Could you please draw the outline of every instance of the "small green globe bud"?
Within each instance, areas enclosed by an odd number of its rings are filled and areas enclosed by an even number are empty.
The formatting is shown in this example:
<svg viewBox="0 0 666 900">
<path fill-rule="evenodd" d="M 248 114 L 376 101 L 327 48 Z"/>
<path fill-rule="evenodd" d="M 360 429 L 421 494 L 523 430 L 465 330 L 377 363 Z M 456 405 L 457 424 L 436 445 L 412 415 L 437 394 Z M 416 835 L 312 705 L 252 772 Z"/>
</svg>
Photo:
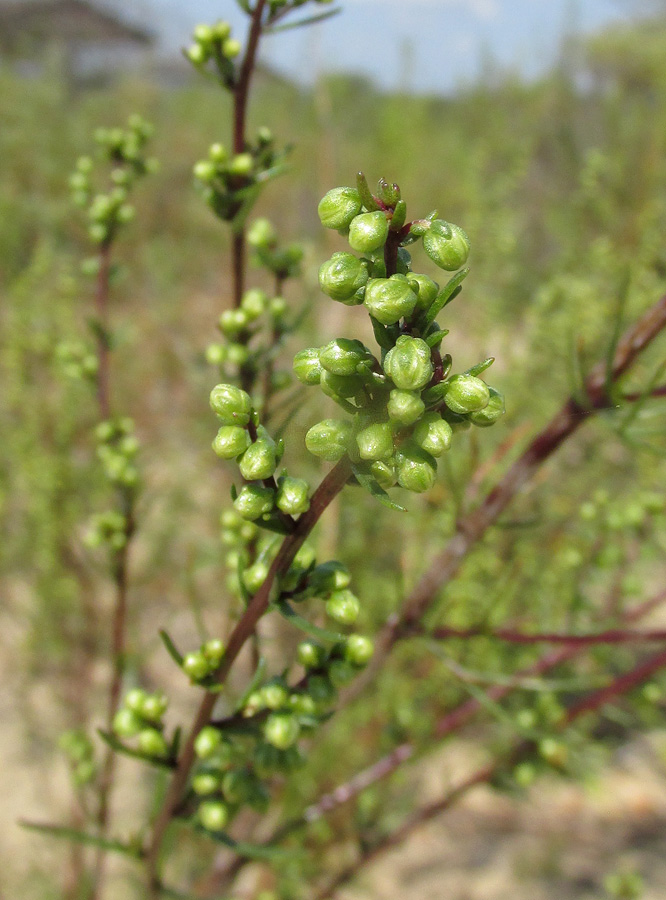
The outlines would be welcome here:
<svg viewBox="0 0 666 900">
<path fill-rule="evenodd" d="M 268 306 L 268 311 L 273 320 L 278 323 L 282 321 L 287 313 L 289 308 L 286 299 L 281 296 L 277 296 L 270 299 Z"/>
<path fill-rule="evenodd" d="M 372 657 L 374 652 L 374 645 L 372 641 L 364 636 L 356 634 L 351 634 L 347 639 L 344 650 L 344 655 L 346 660 L 353 665 L 360 668 L 366 666 Z"/>
<path fill-rule="evenodd" d="M 203 24 L 198 24 L 193 31 L 193 39 L 199 43 L 206 44 L 211 43 L 214 39 L 214 34 L 213 30 L 209 25 Z"/>
<path fill-rule="evenodd" d="M 251 443 L 250 437 L 246 429 L 238 426 L 221 426 L 218 432 L 212 443 L 212 447 L 217 456 L 223 459 L 233 459 L 246 451 Z"/>
<path fill-rule="evenodd" d="M 139 715 L 143 715 L 143 708 L 148 696 L 147 692 L 140 688 L 134 688 L 127 693 L 124 699 L 124 704 L 126 707 Z"/>
<path fill-rule="evenodd" d="M 215 178 L 217 174 L 217 169 L 214 163 L 209 160 L 203 160 L 196 163 L 193 168 L 193 175 L 199 180 L 205 183 L 211 183 Z"/>
<path fill-rule="evenodd" d="M 268 302 L 268 298 L 264 291 L 255 288 L 245 292 L 242 297 L 240 311 L 244 313 L 247 321 L 252 322 L 259 318 L 265 311 Z"/>
<path fill-rule="evenodd" d="M 308 483 L 303 479 L 286 476 L 279 480 L 276 498 L 276 506 L 283 512 L 288 515 L 297 515 L 306 512 L 310 507 L 309 495 L 310 489 Z"/>
<path fill-rule="evenodd" d="M 235 509 L 243 519 L 253 521 L 271 512 L 274 506 L 274 492 L 271 488 L 255 484 L 249 484 L 242 487 L 233 503 Z"/>
<path fill-rule="evenodd" d="M 349 376 L 355 374 L 360 364 L 372 360 L 372 355 L 368 348 L 360 341 L 351 339 L 338 338 L 331 341 L 319 350 L 319 360 L 322 367 L 332 374 L 343 376 Z"/>
<path fill-rule="evenodd" d="M 340 624 L 347 625 L 353 625 L 356 621 L 360 612 L 360 603 L 357 597 L 348 589 L 345 589 L 333 592 L 326 602 L 326 612 L 329 617 Z"/>
<path fill-rule="evenodd" d="M 272 440 L 261 438 L 252 444 L 245 452 L 239 463 L 240 472 L 245 479 L 249 481 L 261 480 L 269 478 L 273 475 L 277 466 L 276 446 Z"/>
<path fill-rule="evenodd" d="M 340 590 L 348 587 L 351 582 L 351 574 L 348 568 L 344 564 L 337 560 L 330 560 L 326 562 L 318 565 L 310 573 L 308 580 L 311 590 L 316 594 L 325 594 L 336 590 Z"/>
<path fill-rule="evenodd" d="M 221 786 L 221 781 L 218 775 L 207 772 L 196 774 L 192 779 L 192 788 L 195 793 L 200 796 L 205 796 L 218 792 Z"/>
<path fill-rule="evenodd" d="M 293 371 L 300 382 L 309 386 L 315 385 L 320 383 L 322 371 L 322 367 L 319 358 L 319 348 L 307 348 L 297 353 L 294 358 L 293 363 Z"/>
<path fill-rule="evenodd" d="M 416 305 L 417 296 L 411 288 L 404 276 L 392 276 L 388 278 L 376 278 L 368 281 L 365 292 L 364 303 L 371 315 L 383 325 L 391 325 L 397 323 L 400 319 L 411 315 Z"/>
<path fill-rule="evenodd" d="M 223 55 L 229 59 L 232 59 L 237 57 L 241 51 L 242 46 L 239 40 L 230 38 L 224 41 L 222 47 Z"/>
<path fill-rule="evenodd" d="M 387 411 L 390 419 L 400 425 L 407 426 L 411 425 L 422 417 L 425 411 L 425 405 L 419 394 L 415 392 L 396 389 L 391 390 L 387 407 Z"/>
<path fill-rule="evenodd" d="M 337 462 L 346 454 L 352 435 L 352 428 L 348 422 L 332 419 L 325 419 L 311 427 L 306 434 L 305 439 L 306 448 L 314 455 L 330 462 Z"/>
<path fill-rule="evenodd" d="M 75 167 L 77 171 L 84 174 L 88 174 L 92 172 L 94 165 L 93 159 L 89 156 L 80 156 L 76 161 Z"/>
<path fill-rule="evenodd" d="M 335 687 L 342 687 L 350 683 L 356 677 L 357 673 L 352 665 L 343 660 L 337 659 L 331 662 L 329 669 L 329 676 L 332 682 Z"/>
<path fill-rule="evenodd" d="M 382 488 L 387 489 L 394 486 L 397 481 L 397 476 L 394 465 L 392 460 L 376 460 L 371 463 L 370 470 L 371 474 Z"/>
<path fill-rule="evenodd" d="M 205 354 L 206 362 L 211 365 L 221 366 L 224 362 L 226 358 L 226 347 L 222 344 L 211 344 L 206 347 Z"/>
<path fill-rule="evenodd" d="M 278 237 L 276 230 L 270 221 L 265 218 L 261 218 L 254 221 L 248 229 L 247 240 L 249 245 L 256 248 L 269 249 L 276 245 Z"/>
<path fill-rule="evenodd" d="M 141 710 L 143 717 L 148 721 L 157 724 L 160 722 L 168 706 L 168 698 L 163 694 L 157 693 L 147 695 L 144 701 Z"/>
<path fill-rule="evenodd" d="M 268 683 L 261 688 L 260 693 L 263 707 L 274 711 L 284 708 L 288 702 L 289 696 L 289 692 L 285 684 L 276 680 Z"/>
<path fill-rule="evenodd" d="M 242 332 L 247 329 L 250 322 L 250 318 L 245 310 L 240 309 L 225 310 L 220 317 L 218 322 L 218 326 L 224 335 L 229 338 L 234 338 Z"/>
<path fill-rule="evenodd" d="M 384 246 L 389 232 L 389 222 L 384 212 L 380 210 L 357 215 L 349 224 L 349 244 L 355 251 L 363 253 L 370 253 L 379 249 Z"/>
<path fill-rule="evenodd" d="M 318 208 L 318 214 L 323 227 L 339 230 L 345 230 L 349 228 L 351 222 L 360 213 L 362 206 L 361 198 L 357 190 L 351 187 L 340 187 L 329 190 L 319 203 Z"/>
<path fill-rule="evenodd" d="M 307 689 L 308 693 L 316 703 L 324 705 L 334 702 L 337 696 L 337 692 L 334 686 L 326 675 L 321 675 L 317 674 L 309 677 L 307 683 Z"/>
<path fill-rule="evenodd" d="M 325 394 L 337 401 L 340 398 L 356 398 L 361 393 L 360 401 L 366 400 L 362 395 L 365 382 L 363 376 L 357 375 L 344 376 L 340 375 L 335 375 L 324 369 L 321 374 L 320 387 Z"/>
<path fill-rule="evenodd" d="M 243 572 L 242 577 L 243 584 L 250 594 L 256 593 L 267 578 L 269 571 L 269 566 L 265 561 L 259 560 Z"/>
<path fill-rule="evenodd" d="M 428 309 L 436 297 L 439 291 L 439 285 L 426 275 L 422 274 L 409 273 L 407 276 L 410 285 L 417 295 L 417 308 L 423 310 Z"/>
<path fill-rule="evenodd" d="M 414 430 L 412 436 L 413 441 L 424 450 L 436 458 L 440 456 L 450 448 L 453 434 L 452 426 L 435 412 L 425 414 Z"/>
<path fill-rule="evenodd" d="M 231 24 L 227 21 L 221 20 L 212 25 L 213 36 L 216 41 L 225 41 L 231 34 Z"/>
<path fill-rule="evenodd" d="M 228 344 L 227 351 L 227 358 L 229 363 L 240 368 L 241 367 L 246 364 L 250 356 L 250 351 L 245 345 L 236 343 Z"/>
<path fill-rule="evenodd" d="M 306 669 L 316 669 L 322 667 L 326 659 L 326 652 L 324 647 L 310 640 L 300 642 L 297 648 L 297 661 Z"/>
<path fill-rule="evenodd" d="M 210 393 L 210 404 L 211 408 L 221 420 L 224 425 L 246 426 L 249 422 L 252 410 L 252 402 L 249 394 L 234 385 L 224 384 L 217 384 Z"/>
<path fill-rule="evenodd" d="M 457 226 L 437 219 L 432 222 L 430 227 L 423 237 L 424 249 L 432 261 L 441 268 L 448 271 L 455 271 L 466 263 L 470 250 L 470 243 L 467 234 Z"/>
<path fill-rule="evenodd" d="M 228 159 L 228 153 L 225 146 L 218 142 L 214 142 L 209 149 L 209 159 L 218 166 L 223 164 Z"/>
<path fill-rule="evenodd" d="M 88 234 L 91 241 L 96 244 L 102 244 L 109 238 L 109 231 L 107 227 L 100 223 L 95 223 L 89 227 Z"/>
<path fill-rule="evenodd" d="M 319 284 L 322 291 L 332 299 L 348 305 L 358 305 L 363 302 L 363 290 L 369 277 L 367 266 L 355 256 L 346 252 L 337 252 L 327 261 L 323 263 L 319 270 Z"/>
<path fill-rule="evenodd" d="M 241 153 L 234 156 L 229 163 L 228 168 L 230 175 L 242 178 L 246 178 L 251 175 L 254 164 L 253 156 L 249 153 Z"/>
<path fill-rule="evenodd" d="M 396 454 L 398 481 L 400 486 L 413 492 L 420 493 L 427 491 L 432 487 L 436 478 L 436 462 L 432 456 L 413 443 L 407 441 Z"/>
<path fill-rule="evenodd" d="M 202 651 L 212 670 L 218 667 L 221 661 L 225 651 L 225 644 L 219 639 L 213 639 L 206 641 L 202 648 Z"/>
<path fill-rule="evenodd" d="M 216 833 L 224 831 L 229 821 L 229 811 L 227 806 L 223 802 L 212 800 L 201 802 L 197 811 L 197 817 L 202 826 L 208 831 Z"/>
<path fill-rule="evenodd" d="M 295 693 L 289 696 L 289 709 L 295 714 L 301 716 L 312 716 L 316 714 L 316 705 L 313 699 L 308 694 L 300 693 Z"/>
<path fill-rule="evenodd" d="M 432 378 L 434 370 L 429 346 L 423 340 L 406 335 L 402 335 L 397 340 L 396 344 L 386 355 L 384 362 L 384 370 L 398 389 L 415 391 L 424 388 Z"/>
<path fill-rule="evenodd" d="M 360 430 L 356 436 L 356 441 L 361 459 L 368 460 L 380 460 L 390 458 L 394 453 L 393 430 L 389 423 L 373 423 Z"/>
<path fill-rule="evenodd" d="M 185 52 L 185 54 L 191 63 L 197 67 L 205 64 L 209 57 L 209 52 L 207 48 L 201 44 L 197 43 L 190 46 Z"/>
<path fill-rule="evenodd" d="M 219 730 L 211 726 L 206 726 L 200 731 L 195 740 L 194 747 L 197 757 L 201 759 L 208 759 L 214 755 L 222 743 L 222 738 Z"/>
<path fill-rule="evenodd" d="M 274 713 L 267 718 L 264 727 L 264 739 L 271 745 L 280 750 L 286 750 L 295 744 L 300 734 L 300 726 L 296 717 L 288 713 Z"/>
<path fill-rule="evenodd" d="M 121 224 L 127 224 L 134 220 L 136 212 L 134 207 L 130 204 L 122 204 L 118 210 L 116 215 L 117 221 Z"/>
<path fill-rule="evenodd" d="M 146 728 L 141 731 L 138 736 L 138 745 L 141 752 L 149 756 L 157 758 L 165 758 L 168 754 L 168 748 L 164 737 L 161 732 L 154 728 Z"/>
<path fill-rule="evenodd" d="M 201 651 L 195 651 L 184 655 L 182 666 L 183 670 L 194 683 L 207 677 L 210 671 L 210 664 Z"/>
<path fill-rule="evenodd" d="M 505 412 L 505 407 L 504 396 L 498 391 L 491 387 L 488 387 L 489 395 L 488 405 L 482 410 L 470 413 L 469 417 L 471 422 L 478 427 L 491 427 Z"/>
<path fill-rule="evenodd" d="M 446 381 L 447 389 L 444 399 L 446 406 L 454 412 L 460 415 L 479 412 L 489 405 L 490 394 L 488 386 L 480 378 L 470 375 L 462 374 L 453 376 Z"/>
<path fill-rule="evenodd" d="M 114 717 L 113 722 L 113 730 L 116 735 L 121 738 L 130 738 L 135 736 L 140 732 L 143 727 L 143 720 L 133 710 L 125 708 L 121 708 Z"/>
</svg>

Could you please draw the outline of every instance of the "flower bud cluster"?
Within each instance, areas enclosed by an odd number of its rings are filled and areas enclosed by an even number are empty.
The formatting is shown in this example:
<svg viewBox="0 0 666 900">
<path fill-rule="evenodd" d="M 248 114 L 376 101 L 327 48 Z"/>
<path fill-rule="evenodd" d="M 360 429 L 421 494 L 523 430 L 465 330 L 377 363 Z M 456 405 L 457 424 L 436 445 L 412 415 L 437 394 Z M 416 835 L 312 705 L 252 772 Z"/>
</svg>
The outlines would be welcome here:
<svg viewBox="0 0 666 900">
<path fill-rule="evenodd" d="M 109 188 L 104 192 L 96 192 L 93 185 L 94 161 L 89 155 L 78 158 L 75 171 L 69 179 L 73 202 L 80 207 L 87 207 L 89 223 L 88 232 L 90 240 L 97 245 L 108 245 L 122 226 L 132 221 L 135 215 L 134 206 L 128 202 L 131 190 L 137 179 L 150 172 L 154 172 L 158 167 L 157 160 L 145 156 L 145 147 L 153 131 L 153 127 L 138 115 L 131 115 L 126 128 L 100 128 L 95 133 L 95 140 L 100 147 L 106 161 L 111 167 Z M 92 265 L 88 260 L 82 269 L 94 274 Z"/>
<path fill-rule="evenodd" d="M 249 228 L 247 234 L 247 241 L 253 252 L 255 262 L 268 270 L 278 279 L 282 280 L 293 277 L 298 277 L 301 273 L 301 265 L 304 253 L 302 245 L 295 243 L 290 243 L 283 247 L 279 245 L 277 232 L 268 219 L 261 218 L 254 221 Z"/>
<path fill-rule="evenodd" d="M 363 176 L 359 176 L 357 187 L 340 187 L 328 192 L 318 206 L 321 223 L 346 235 L 354 253 L 338 252 L 320 267 L 319 282 L 324 294 L 347 305 L 364 305 L 370 315 L 381 352 L 378 359 L 361 341 L 339 338 L 319 348 L 307 348 L 296 355 L 293 366 L 297 378 L 305 385 L 316 385 L 354 418 L 350 421 L 331 418 L 318 422 L 306 434 L 306 447 L 315 455 L 333 463 L 347 455 L 360 471 L 385 489 L 397 484 L 416 493 L 426 491 L 435 483 L 437 459 L 450 448 L 454 430 L 472 425 L 490 427 L 504 412 L 504 397 L 478 377 L 493 360 L 487 360 L 465 373 L 450 376 L 451 356 L 441 354 L 441 344 L 447 333 L 435 321 L 440 310 L 455 296 L 467 271 L 455 276 L 443 289 L 427 275 L 411 272 L 411 258 L 405 247 L 422 237 L 427 255 L 441 268 L 454 272 L 466 262 L 470 244 L 462 229 L 437 218 L 435 212 L 425 220 L 406 223 L 406 207 L 397 185 L 380 180 L 376 196 L 371 194 Z"/>
<path fill-rule="evenodd" d="M 162 760 L 169 756 L 169 747 L 164 735 L 163 717 L 169 704 L 166 696 L 160 693 L 149 693 L 142 689 L 136 688 L 128 692 L 121 707 L 116 714 L 113 721 L 113 732 L 120 740 L 136 738 L 136 749 L 146 757 Z"/>
<path fill-rule="evenodd" d="M 92 741 L 85 733 L 79 730 L 68 730 L 61 735 L 59 742 L 59 747 L 65 754 L 69 763 L 73 782 L 79 788 L 93 781 L 97 773 L 97 765 L 94 758 L 94 749 Z"/>
<path fill-rule="evenodd" d="M 104 421 L 98 424 L 95 431 L 95 435 L 97 442 L 97 455 L 103 465 L 105 474 L 109 481 L 130 493 L 134 492 L 138 486 L 139 480 L 139 474 L 136 464 L 136 458 L 139 448 L 139 444 L 134 433 L 134 423 L 130 418 L 124 417 L 119 419 Z"/>
<path fill-rule="evenodd" d="M 201 24 L 196 26 L 193 33 L 193 43 L 185 52 L 185 56 L 196 69 L 204 69 L 209 62 L 213 62 L 220 78 L 228 88 L 233 88 L 236 81 L 236 69 L 234 61 L 239 55 L 242 49 L 241 43 L 236 39 L 232 37 L 231 25 L 226 21 L 219 21 L 212 25 Z"/>
<path fill-rule="evenodd" d="M 198 650 L 187 653 L 182 659 L 182 669 L 188 676 L 193 684 L 205 683 L 218 668 L 224 655 L 225 648 L 223 643 L 218 639 L 211 639 L 202 644 Z"/>
<path fill-rule="evenodd" d="M 99 361 L 97 355 L 84 343 L 80 341 L 59 342 L 55 348 L 55 357 L 63 372 L 67 377 L 76 380 L 94 381 L 99 368 Z"/>
</svg>

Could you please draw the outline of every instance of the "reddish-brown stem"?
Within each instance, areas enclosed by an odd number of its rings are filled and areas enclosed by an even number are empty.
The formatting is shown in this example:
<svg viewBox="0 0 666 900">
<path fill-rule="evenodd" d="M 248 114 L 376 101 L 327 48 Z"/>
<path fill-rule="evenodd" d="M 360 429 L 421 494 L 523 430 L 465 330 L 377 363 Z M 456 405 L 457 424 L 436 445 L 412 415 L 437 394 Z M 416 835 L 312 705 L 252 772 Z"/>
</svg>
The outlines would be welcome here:
<svg viewBox="0 0 666 900">
<path fill-rule="evenodd" d="M 502 629 L 490 630 L 482 628 L 460 629 L 441 627 L 430 632 L 426 635 L 437 640 L 464 639 L 482 637 L 517 644 L 529 644 L 540 643 L 563 644 L 574 646 L 584 646 L 608 644 L 666 642 L 666 630 L 648 631 L 637 631 L 621 629 L 612 629 L 595 634 L 570 634 L 544 633 L 528 634 L 510 629 Z"/>
<path fill-rule="evenodd" d="M 277 577 L 287 572 L 296 554 L 324 511 L 346 484 L 351 474 L 350 462 L 345 458 L 336 465 L 323 480 L 313 495 L 309 510 L 299 518 L 293 533 L 285 538 L 264 582 L 252 599 L 230 635 L 223 660 L 215 675 L 218 684 L 223 684 L 233 664 L 247 640 L 251 637 L 259 620 L 268 609 L 272 588 Z M 190 771 L 195 760 L 194 744 L 198 733 L 210 720 L 218 695 L 212 692 L 205 692 L 193 725 L 183 747 L 162 806 L 155 820 L 147 856 L 148 879 L 150 896 L 156 898 L 159 894 L 159 856 L 164 836 L 182 797 Z"/>
<path fill-rule="evenodd" d="M 97 350 L 98 354 L 97 393 L 100 416 L 102 420 L 107 420 L 110 416 L 110 357 L 109 334 L 109 299 L 111 256 L 111 245 L 108 241 L 101 245 L 98 260 L 99 265 L 98 269 L 95 296 L 95 302 L 97 318 Z"/>
</svg>

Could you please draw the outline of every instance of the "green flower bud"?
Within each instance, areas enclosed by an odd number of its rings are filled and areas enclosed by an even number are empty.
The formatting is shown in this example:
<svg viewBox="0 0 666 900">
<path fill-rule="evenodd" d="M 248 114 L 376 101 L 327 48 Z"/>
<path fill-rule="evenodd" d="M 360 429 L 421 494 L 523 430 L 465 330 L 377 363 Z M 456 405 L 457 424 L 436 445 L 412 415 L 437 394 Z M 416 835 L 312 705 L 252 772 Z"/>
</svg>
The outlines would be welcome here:
<svg viewBox="0 0 666 900">
<path fill-rule="evenodd" d="M 247 450 L 251 442 L 250 437 L 246 429 L 238 426 L 225 426 L 221 427 L 212 443 L 212 447 L 215 453 L 222 459 L 231 459 L 235 458 Z"/>
<path fill-rule="evenodd" d="M 274 713 L 268 717 L 264 726 L 264 739 L 271 745 L 281 750 L 285 750 L 294 745 L 298 739 L 300 732 L 300 726 L 296 717 L 287 713 Z"/>
<path fill-rule="evenodd" d="M 321 374 L 320 387 L 325 394 L 337 401 L 340 398 L 353 398 L 363 391 L 365 381 L 363 377 L 359 375 L 342 376 L 333 374 L 324 369 Z"/>
<path fill-rule="evenodd" d="M 227 346 L 227 358 L 229 363 L 240 368 L 242 366 L 248 361 L 250 354 L 249 350 L 244 344 L 233 343 Z"/>
<path fill-rule="evenodd" d="M 293 363 L 293 370 L 299 381 L 306 385 L 315 385 L 320 383 L 322 368 L 319 358 L 319 348 L 307 348 L 297 353 L 294 358 Z"/>
<path fill-rule="evenodd" d="M 254 484 L 249 484 L 242 487 L 233 503 L 234 507 L 241 517 L 250 521 L 254 521 L 262 516 L 271 512 L 274 506 L 274 491 L 270 488 Z"/>
<path fill-rule="evenodd" d="M 204 796 L 215 793 L 221 788 L 221 782 L 220 777 L 212 773 L 205 772 L 195 775 L 192 779 L 192 788 L 197 795 Z"/>
<path fill-rule="evenodd" d="M 289 696 L 289 692 L 285 684 L 280 681 L 276 680 L 268 683 L 261 688 L 260 693 L 263 707 L 274 711 L 283 708 L 288 702 Z"/>
<path fill-rule="evenodd" d="M 197 757 L 201 759 L 208 759 L 214 755 L 222 743 L 222 738 L 219 730 L 211 726 L 206 726 L 200 731 L 195 740 L 194 747 Z"/>
<path fill-rule="evenodd" d="M 259 438 L 244 453 L 239 464 L 241 474 L 247 481 L 261 480 L 269 478 L 273 475 L 277 466 L 276 447 L 273 441 L 265 438 Z"/>
<path fill-rule="evenodd" d="M 386 355 L 384 362 L 384 371 L 398 388 L 402 390 L 419 390 L 427 385 L 432 378 L 434 370 L 432 362 L 430 348 L 423 340 L 406 335 L 402 335 L 397 340 L 396 344 Z"/>
<path fill-rule="evenodd" d="M 310 507 L 309 495 L 310 489 L 308 483 L 303 479 L 286 476 L 279 480 L 276 498 L 276 506 L 283 512 L 289 515 L 297 515 L 306 512 Z"/>
<path fill-rule="evenodd" d="M 340 590 L 348 587 L 351 582 L 351 574 L 348 568 L 342 563 L 336 560 L 330 560 L 315 567 L 309 575 L 308 582 L 311 589 L 314 594 L 325 594 L 336 590 Z"/>
<path fill-rule="evenodd" d="M 251 175 L 254 164 L 253 156 L 249 153 L 241 153 L 234 156 L 229 163 L 228 168 L 230 175 L 242 178 L 246 178 Z"/>
<path fill-rule="evenodd" d="M 353 665 L 359 667 L 363 667 L 368 664 L 374 652 L 374 646 L 372 641 L 366 637 L 357 634 L 353 634 L 348 637 L 345 644 L 344 655 L 346 660 Z"/>
<path fill-rule="evenodd" d="M 194 683 L 205 678 L 210 673 L 210 666 L 204 655 L 199 651 L 187 653 L 183 659 L 182 668 Z"/>
<path fill-rule="evenodd" d="M 333 340 L 319 350 L 319 360 L 322 367 L 332 374 L 343 376 L 349 376 L 356 373 L 359 365 L 372 359 L 372 355 L 367 347 L 357 340 L 339 338 Z"/>
<path fill-rule="evenodd" d="M 331 229 L 342 230 L 348 229 L 353 219 L 360 213 L 362 206 L 360 195 L 356 189 L 351 187 L 340 187 L 329 190 L 319 203 L 318 208 L 318 215 L 323 226 Z"/>
<path fill-rule="evenodd" d="M 306 669 L 316 669 L 322 667 L 326 659 L 326 652 L 324 647 L 310 640 L 300 642 L 297 648 L 297 661 Z"/>
<path fill-rule="evenodd" d="M 352 665 L 345 661 L 337 659 L 333 660 L 329 668 L 329 676 L 334 686 L 341 687 L 350 683 L 355 678 L 357 674 Z"/>
<path fill-rule="evenodd" d="M 316 714 L 316 705 L 312 697 L 307 694 L 301 693 L 294 693 L 289 698 L 289 707 L 294 714 L 301 716 L 312 716 Z"/>
<path fill-rule="evenodd" d="M 242 524 L 242 521 L 234 510 L 226 509 L 220 514 L 220 525 L 227 529 L 234 529 L 239 530 Z"/>
<path fill-rule="evenodd" d="M 268 249 L 274 246 L 277 242 L 277 233 L 275 229 L 268 219 L 261 218 L 254 221 L 248 229 L 247 240 L 249 245 L 256 248 Z"/>
<path fill-rule="evenodd" d="M 218 326 L 224 335 L 229 338 L 234 338 L 249 327 L 250 318 L 244 309 L 234 309 L 223 312 L 218 321 Z"/>
<path fill-rule="evenodd" d="M 126 707 L 139 715 L 143 715 L 143 708 L 148 696 L 147 692 L 140 688 L 134 688 L 127 693 L 124 699 L 124 704 Z"/>
<path fill-rule="evenodd" d="M 425 405 L 419 394 L 415 392 L 396 389 L 391 390 L 387 407 L 387 411 L 390 419 L 403 426 L 408 426 L 419 420 L 425 411 Z"/>
<path fill-rule="evenodd" d="M 306 447 L 311 454 L 331 462 L 336 462 L 342 458 L 347 451 L 352 435 L 352 428 L 348 422 L 332 419 L 326 419 L 312 426 L 306 434 L 305 439 Z"/>
<path fill-rule="evenodd" d="M 453 376 L 446 381 L 447 389 L 444 399 L 446 406 L 455 413 L 462 415 L 483 410 L 489 404 L 490 394 L 488 387 L 480 378 L 470 375 L 461 374 Z"/>
<path fill-rule="evenodd" d="M 168 700 L 166 696 L 160 693 L 156 693 L 146 696 L 141 709 L 141 713 L 146 720 L 153 723 L 159 723 L 167 708 L 168 704 Z"/>
<path fill-rule="evenodd" d="M 214 163 L 209 160 L 201 160 L 196 163 L 193 168 L 193 175 L 199 180 L 207 184 L 213 182 L 217 174 L 217 169 Z"/>
<path fill-rule="evenodd" d="M 410 285 L 417 295 L 417 307 L 422 310 L 428 309 L 436 297 L 439 291 L 439 285 L 426 275 L 422 274 L 409 273 L 407 276 Z"/>
<path fill-rule="evenodd" d="M 225 651 L 225 645 L 220 639 L 212 639 L 205 642 L 202 648 L 202 651 L 211 668 L 213 669 L 218 667 L 221 661 Z"/>
<path fill-rule="evenodd" d="M 114 717 L 113 722 L 113 730 L 116 735 L 121 738 L 130 738 L 136 736 L 141 730 L 143 726 L 142 719 L 133 710 L 125 708 L 121 708 Z"/>
<path fill-rule="evenodd" d="M 424 249 L 430 258 L 436 265 L 445 270 L 454 271 L 460 268 L 467 260 L 470 249 L 470 243 L 467 234 L 458 226 L 436 219 L 431 224 L 430 228 L 423 236 Z"/>
<path fill-rule="evenodd" d="M 265 561 L 259 560 L 243 572 L 242 577 L 243 584 L 250 594 L 254 594 L 261 587 L 269 573 L 269 566 Z"/>
<path fill-rule="evenodd" d="M 271 298 L 268 308 L 269 313 L 276 322 L 282 321 L 288 310 L 288 304 L 284 297 L 278 296 Z"/>
<path fill-rule="evenodd" d="M 494 424 L 505 412 L 505 407 L 504 396 L 498 391 L 488 386 L 489 396 L 488 404 L 484 409 L 470 413 L 469 417 L 472 423 L 479 427 L 488 427 Z"/>
<path fill-rule="evenodd" d="M 244 293 L 241 302 L 241 310 L 245 315 L 249 322 L 255 321 L 264 313 L 268 302 L 268 298 L 264 291 L 257 289 L 250 289 Z"/>
<path fill-rule="evenodd" d="M 168 748 L 165 740 L 161 732 L 154 728 L 148 728 L 143 730 L 139 733 L 138 740 L 138 745 L 141 752 L 147 755 L 158 758 L 162 758 L 168 756 Z"/>
<path fill-rule="evenodd" d="M 421 493 L 430 489 L 434 483 L 436 476 L 436 463 L 432 456 L 413 443 L 409 442 L 402 445 L 396 455 L 398 482 L 401 487 L 416 493 Z"/>
<path fill-rule="evenodd" d="M 214 832 L 223 832 L 229 821 L 229 811 L 227 806 L 223 803 L 219 801 L 209 800 L 201 803 L 197 811 L 197 817 L 202 826 L 209 831 Z"/>
<path fill-rule="evenodd" d="M 230 425 L 243 426 L 249 424 L 252 408 L 252 402 L 250 396 L 243 390 L 235 386 L 227 384 L 217 384 L 210 393 L 210 405 L 212 409 L 221 420 L 224 425 Z"/>
<path fill-rule="evenodd" d="M 209 157 L 211 161 L 218 165 L 224 164 L 228 157 L 228 153 L 224 145 L 218 142 L 214 142 L 209 149 Z"/>
<path fill-rule="evenodd" d="M 453 432 L 450 424 L 441 418 L 438 413 L 432 412 L 425 415 L 414 429 L 412 436 L 413 441 L 424 450 L 436 458 L 440 456 L 450 448 Z"/>
<path fill-rule="evenodd" d="M 224 20 L 220 20 L 212 26 L 213 36 L 215 40 L 222 41 L 226 40 L 231 35 L 231 27 L 230 23 Z"/>
<path fill-rule="evenodd" d="M 353 625 L 357 619 L 360 612 L 360 603 L 357 597 L 348 589 L 345 589 L 333 592 L 326 602 L 326 612 L 329 617 L 340 624 L 347 625 Z"/>
<path fill-rule="evenodd" d="M 416 306 L 417 296 L 411 288 L 404 276 L 392 276 L 388 278 L 376 278 L 368 281 L 365 292 L 364 303 L 371 315 L 383 325 L 391 325 L 397 323 L 401 318 L 410 316 Z"/>
<path fill-rule="evenodd" d="M 337 252 L 327 261 L 323 263 L 319 270 L 319 284 L 322 291 L 332 299 L 350 305 L 357 305 L 363 302 L 362 293 L 368 279 L 368 273 L 367 266 L 352 254 L 344 252 Z"/>
<path fill-rule="evenodd" d="M 242 48 L 241 42 L 236 39 L 228 39 L 223 42 L 222 49 L 223 55 L 229 59 L 232 59 L 238 56 Z"/>
<path fill-rule="evenodd" d="M 375 460 L 370 467 L 370 471 L 372 475 L 382 488 L 387 489 L 396 485 L 397 477 L 394 464 L 391 460 Z"/>
<path fill-rule="evenodd" d="M 389 232 L 389 223 L 384 212 L 380 210 L 358 215 L 350 221 L 348 238 L 351 247 L 358 252 L 369 253 L 379 249 L 384 246 Z"/>
<path fill-rule="evenodd" d="M 368 460 L 377 460 L 389 458 L 393 455 L 394 450 L 393 437 L 393 431 L 389 423 L 373 423 L 360 430 L 356 436 L 356 441 L 361 459 Z"/>
</svg>

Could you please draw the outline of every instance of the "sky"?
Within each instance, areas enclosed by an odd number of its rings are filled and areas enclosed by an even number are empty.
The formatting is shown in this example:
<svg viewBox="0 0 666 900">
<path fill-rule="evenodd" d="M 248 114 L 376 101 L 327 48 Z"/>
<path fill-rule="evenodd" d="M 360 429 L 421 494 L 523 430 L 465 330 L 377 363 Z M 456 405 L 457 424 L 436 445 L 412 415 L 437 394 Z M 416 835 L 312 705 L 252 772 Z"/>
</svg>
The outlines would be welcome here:
<svg viewBox="0 0 666 900">
<path fill-rule="evenodd" d="M 262 60 L 295 78 L 309 80 L 322 71 L 352 71 L 365 73 L 384 88 L 402 87 L 417 91 L 448 93 L 476 78 L 485 57 L 532 77 L 554 62 L 562 36 L 569 31 L 591 33 L 610 23 L 628 20 L 634 8 L 631 0 L 338 0 L 343 13 L 319 25 L 267 37 L 262 44 Z M 145 20 L 162 35 L 164 46 L 175 49 L 183 45 L 194 24 L 225 18 L 231 22 L 238 37 L 243 36 L 245 19 L 234 0 L 118 0 L 123 7 Z M 305 5 L 303 15 L 330 8 L 313 3 Z"/>
</svg>

